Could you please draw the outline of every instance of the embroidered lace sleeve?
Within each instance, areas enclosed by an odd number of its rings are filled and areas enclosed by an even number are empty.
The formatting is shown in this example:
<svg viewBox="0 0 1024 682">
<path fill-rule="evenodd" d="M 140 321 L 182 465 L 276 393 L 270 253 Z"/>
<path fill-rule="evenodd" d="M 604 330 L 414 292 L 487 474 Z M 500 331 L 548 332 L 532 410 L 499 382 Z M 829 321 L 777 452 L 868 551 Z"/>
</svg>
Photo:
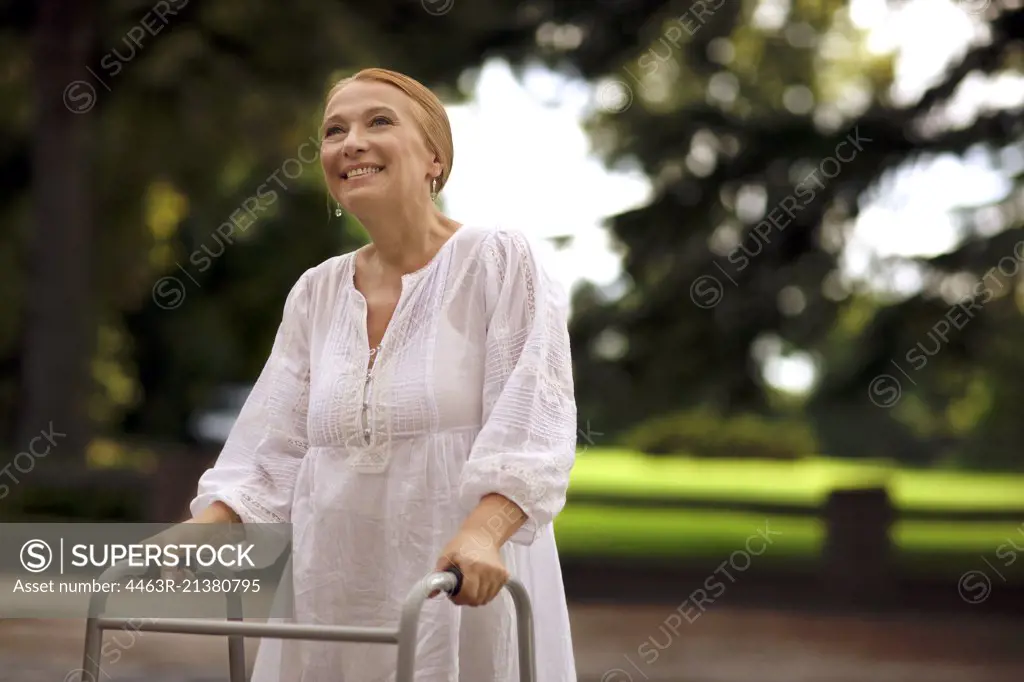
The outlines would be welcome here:
<svg viewBox="0 0 1024 682">
<path fill-rule="evenodd" d="M 307 450 L 306 426 L 309 390 L 309 275 L 308 270 L 297 282 L 286 299 L 281 322 L 268 358 L 229 435 L 216 463 L 200 477 L 197 495 L 190 504 L 192 515 L 197 514 L 218 499 L 233 509 L 245 523 L 289 523 L 293 491 L 300 462 Z"/>
<path fill-rule="evenodd" d="M 519 232 L 497 232 L 480 246 L 487 250 L 482 256 L 487 272 L 485 293 L 488 317 L 485 378 L 483 388 L 484 422 L 460 477 L 460 502 L 468 513 L 485 494 L 496 492 L 512 500 L 527 514 L 527 521 L 509 541 L 521 544 L 532 544 L 539 529 L 552 521 L 563 508 L 576 448 L 576 409 L 568 331 L 568 298 L 562 287 L 543 269 L 534 246 Z"/>
</svg>

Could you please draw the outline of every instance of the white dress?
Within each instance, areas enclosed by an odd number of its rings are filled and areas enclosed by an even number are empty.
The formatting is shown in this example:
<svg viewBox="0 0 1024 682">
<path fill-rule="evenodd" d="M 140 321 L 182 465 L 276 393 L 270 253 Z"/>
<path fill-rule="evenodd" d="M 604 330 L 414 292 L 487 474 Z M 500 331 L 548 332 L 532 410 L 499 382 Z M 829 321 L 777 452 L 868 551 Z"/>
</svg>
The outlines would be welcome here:
<svg viewBox="0 0 1024 682">
<path fill-rule="evenodd" d="M 195 515 L 216 499 L 228 504 L 246 523 L 292 523 L 295 622 L 397 627 L 402 602 L 414 583 L 433 570 L 442 550 L 483 495 L 495 491 L 518 503 L 529 519 L 501 549 L 506 568 L 528 589 L 534 607 L 538 681 L 576 682 L 568 615 L 552 523 L 563 506 L 576 446 L 576 412 L 567 324 L 567 294 L 539 261 L 537 247 L 519 231 L 462 226 L 425 267 L 402 278 L 402 294 L 370 373 L 365 300 L 354 286 L 354 252 L 331 258 L 305 272 L 290 291 L 272 351 L 214 466 L 202 475 L 191 510 Z M 504 589 L 485 607 L 458 607 L 443 596 L 427 601 L 420 614 L 415 682 L 519 682 L 514 607 Z M 262 639 L 252 682 L 385 682 L 395 679 L 395 645 Z"/>
</svg>

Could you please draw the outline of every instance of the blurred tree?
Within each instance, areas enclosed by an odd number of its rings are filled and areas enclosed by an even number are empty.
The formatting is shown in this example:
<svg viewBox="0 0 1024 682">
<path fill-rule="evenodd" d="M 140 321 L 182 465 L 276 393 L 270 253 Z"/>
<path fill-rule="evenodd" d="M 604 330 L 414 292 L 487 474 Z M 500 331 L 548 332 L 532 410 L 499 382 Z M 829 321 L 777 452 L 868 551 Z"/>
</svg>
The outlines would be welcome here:
<svg viewBox="0 0 1024 682">
<path fill-rule="evenodd" d="M 77 115 L 66 104 L 64 90 L 90 52 L 95 22 L 95 5 L 89 0 L 68 5 L 60 0 L 43 0 L 37 5 L 33 49 L 34 118 L 31 161 L 33 229 L 28 239 L 30 250 L 26 272 L 22 353 L 23 377 L 17 442 L 24 447 L 41 433 L 63 433 L 59 449 L 78 453 L 90 437 L 90 425 L 86 410 L 89 381 L 90 333 L 94 302 L 91 296 L 92 252 L 92 198 L 89 187 L 92 120 Z"/>
<path fill-rule="evenodd" d="M 982 108 L 970 126 L 955 125 L 945 112 L 968 78 L 1020 75 L 1024 9 L 1012 2 L 968 3 L 962 11 L 982 9 L 988 36 L 951 65 L 943 78 L 908 105 L 891 98 L 891 57 L 872 55 L 841 0 L 659 2 L 651 0 L 610 0 L 600 3 L 531 3 L 533 46 L 507 50 L 516 60 L 539 54 L 551 65 L 591 79 L 609 78 L 596 91 L 605 114 L 592 123 L 595 142 L 611 164 L 637 163 L 655 182 L 656 196 L 648 206 L 614 217 L 610 225 L 623 250 L 629 291 L 611 301 L 593 288 L 577 292 L 573 330 L 581 411 L 611 435 L 645 418 L 701 405 L 728 412 L 774 412 L 783 404 L 762 371 L 766 353 L 806 352 L 817 364 L 820 379 L 802 408 L 813 419 L 826 452 L 851 456 L 886 456 L 926 464 L 951 459 L 981 464 L 1024 466 L 1012 445 L 1024 435 L 1013 399 L 1024 381 L 1024 366 L 1008 350 L 1024 343 L 1020 303 L 1021 237 L 1022 110 L 1018 104 Z M 865 281 L 846 281 L 839 273 L 853 222 L 866 201 L 893 187 L 895 174 L 941 156 L 970 154 L 1004 173 L 1009 189 L 997 203 L 965 210 L 960 226 L 966 238 L 953 254 L 907 260 L 923 274 L 921 291 L 903 300 L 878 285 L 908 263 L 891 263 Z M 1007 276 L 991 275 L 1000 261 Z"/>
</svg>

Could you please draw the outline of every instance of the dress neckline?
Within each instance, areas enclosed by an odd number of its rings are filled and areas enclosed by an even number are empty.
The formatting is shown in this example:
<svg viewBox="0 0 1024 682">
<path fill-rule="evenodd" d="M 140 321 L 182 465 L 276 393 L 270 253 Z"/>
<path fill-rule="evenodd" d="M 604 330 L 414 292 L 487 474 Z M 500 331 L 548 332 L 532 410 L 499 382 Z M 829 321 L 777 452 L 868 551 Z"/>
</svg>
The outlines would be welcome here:
<svg viewBox="0 0 1024 682">
<path fill-rule="evenodd" d="M 401 280 L 403 285 L 407 284 L 410 280 L 414 280 L 425 274 L 433 268 L 443 257 L 446 252 L 456 240 L 459 234 L 467 229 L 467 225 L 463 224 L 452 233 L 438 249 L 428 262 L 416 270 L 401 275 Z M 355 284 L 356 270 L 356 260 L 358 253 L 363 247 L 350 252 L 347 285 L 352 292 L 360 293 Z"/>
</svg>

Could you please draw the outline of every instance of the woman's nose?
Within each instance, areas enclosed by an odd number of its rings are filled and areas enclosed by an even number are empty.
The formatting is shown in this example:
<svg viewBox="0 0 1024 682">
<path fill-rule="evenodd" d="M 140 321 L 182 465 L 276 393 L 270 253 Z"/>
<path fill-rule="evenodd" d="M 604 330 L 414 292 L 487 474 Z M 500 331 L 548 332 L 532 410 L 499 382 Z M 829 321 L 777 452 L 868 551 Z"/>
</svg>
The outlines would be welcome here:
<svg viewBox="0 0 1024 682">
<path fill-rule="evenodd" d="M 358 128 L 353 126 L 348 132 L 345 137 L 343 150 L 346 155 L 351 155 L 366 151 L 366 143 L 364 133 Z"/>
</svg>

